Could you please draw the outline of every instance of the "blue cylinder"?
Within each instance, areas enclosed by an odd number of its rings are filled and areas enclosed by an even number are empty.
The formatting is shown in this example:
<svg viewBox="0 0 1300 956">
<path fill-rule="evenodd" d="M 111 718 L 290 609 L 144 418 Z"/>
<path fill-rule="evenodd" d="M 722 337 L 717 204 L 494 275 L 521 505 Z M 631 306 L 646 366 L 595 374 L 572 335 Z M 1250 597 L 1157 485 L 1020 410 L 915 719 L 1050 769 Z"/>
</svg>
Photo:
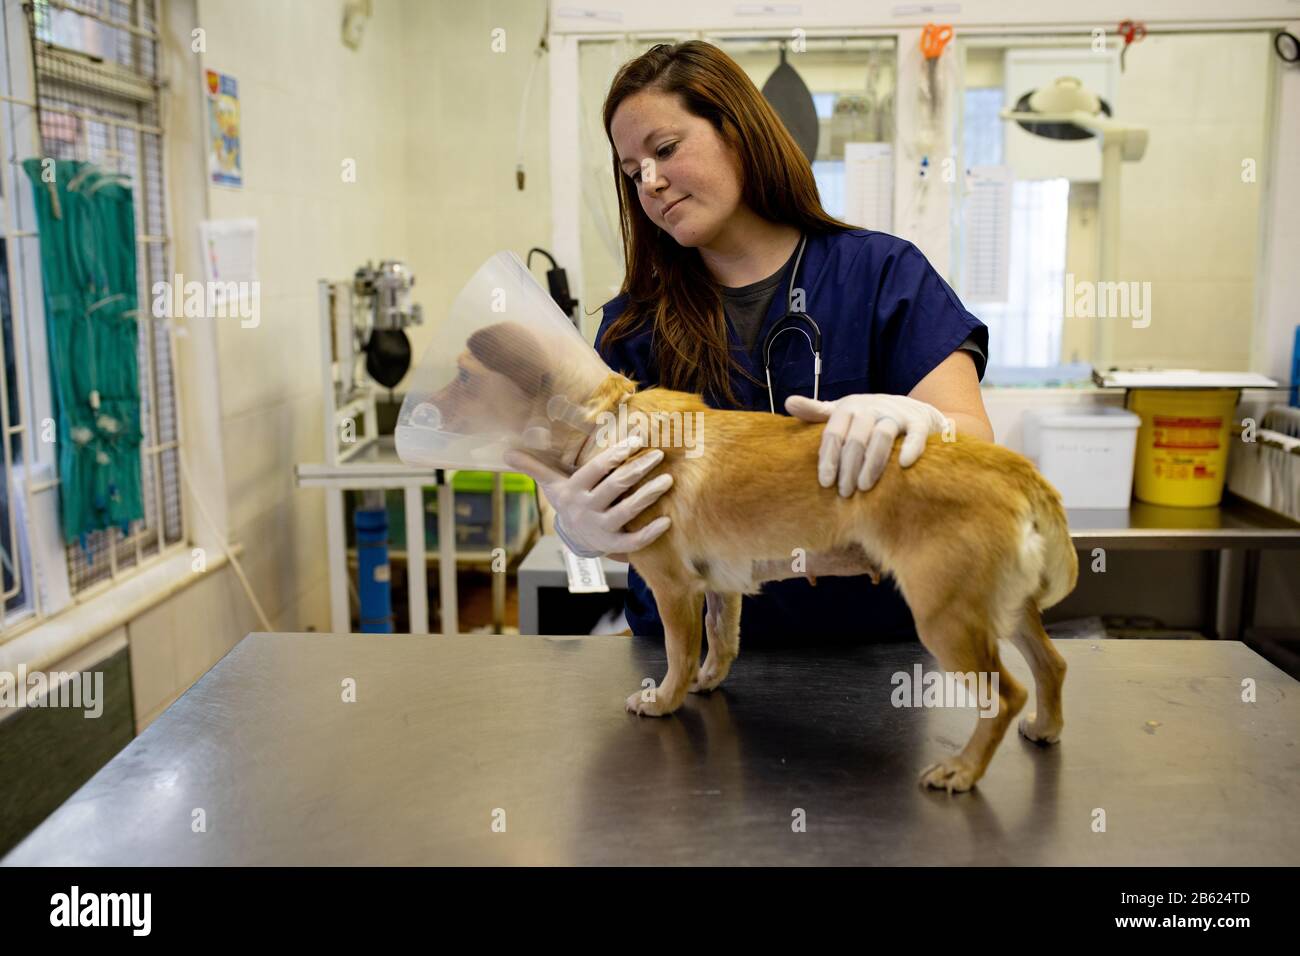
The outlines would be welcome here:
<svg viewBox="0 0 1300 956">
<path fill-rule="evenodd" d="M 1292 361 L 1292 368 L 1290 398 L 1289 405 L 1300 408 L 1300 325 L 1296 325 Z"/>
<path fill-rule="evenodd" d="M 358 590 L 360 605 L 360 629 L 362 633 L 393 633 L 390 573 L 388 558 L 388 530 L 387 511 L 382 508 L 368 509 L 358 508 L 354 514 L 358 559 Z"/>
</svg>

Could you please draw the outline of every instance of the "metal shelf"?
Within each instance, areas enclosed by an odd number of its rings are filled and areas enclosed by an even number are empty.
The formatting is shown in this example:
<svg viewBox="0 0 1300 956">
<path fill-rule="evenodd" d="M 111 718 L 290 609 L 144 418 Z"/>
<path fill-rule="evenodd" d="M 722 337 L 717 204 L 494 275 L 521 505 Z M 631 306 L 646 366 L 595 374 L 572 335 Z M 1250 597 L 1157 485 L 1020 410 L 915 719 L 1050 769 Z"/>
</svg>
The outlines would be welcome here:
<svg viewBox="0 0 1300 956">
<path fill-rule="evenodd" d="M 1154 505 L 1134 500 L 1128 510 L 1067 510 L 1071 536 L 1077 548 L 1105 547 L 1124 550 L 1199 550 L 1235 548 L 1300 549 L 1300 524 L 1229 493 L 1218 507 L 1184 508 Z"/>
</svg>

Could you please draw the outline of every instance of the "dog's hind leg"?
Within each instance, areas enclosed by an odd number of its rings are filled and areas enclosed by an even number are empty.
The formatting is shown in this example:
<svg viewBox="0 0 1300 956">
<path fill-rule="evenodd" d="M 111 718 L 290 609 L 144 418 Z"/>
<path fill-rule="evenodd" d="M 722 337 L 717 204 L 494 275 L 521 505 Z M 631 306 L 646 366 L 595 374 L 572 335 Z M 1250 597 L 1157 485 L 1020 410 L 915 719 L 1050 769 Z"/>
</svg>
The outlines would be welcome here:
<svg viewBox="0 0 1300 956">
<path fill-rule="evenodd" d="M 918 633 L 922 642 L 935 656 L 944 671 L 961 675 L 974 673 L 977 682 L 981 677 L 990 684 L 996 678 L 996 711 L 991 714 L 980 711 L 974 732 L 961 752 L 928 767 L 922 772 L 920 781 L 924 786 L 956 792 L 967 791 L 981 778 L 1012 720 L 1024 705 L 1028 693 L 1003 666 L 998 655 L 996 641 L 991 636 L 991 624 L 982 614 L 959 612 L 951 609 L 934 612 L 923 621 L 918 621 Z"/>
<path fill-rule="evenodd" d="M 702 636 L 703 592 L 680 583 L 670 587 L 648 580 L 664 627 L 668 672 L 657 687 L 638 690 L 627 698 L 626 709 L 634 713 L 649 716 L 669 715 L 681 705 L 691 683 L 696 679 L 699 667 Z"/>
<path fill-rule="evenodd" d="M 1023 717 L 1018 724 L 1019 732 L 1029 740 L 1046 745 L 1058 742 L 1063 727 L 1062 700 L 1062 687 L 1067 667 L 1066 662 L 1045 632 L 1038 607 L 1031 600 L 1026 602 L 1024 614 L 1010 638 L 1027 662 L 1035 679 L 1037 712 Z"/>
<path fill-rule="evenodd" d="M 705 619 L 709 648 L 706 658 L 689 690 L 693 692 L 710 691 L 716 688 L 726 677 L 732 664 L 738 655 L 741 608 L 741 595 L 737 593 L 722 593 L 711 591 L 706 593 L 706 612 Z"/>
</svg>

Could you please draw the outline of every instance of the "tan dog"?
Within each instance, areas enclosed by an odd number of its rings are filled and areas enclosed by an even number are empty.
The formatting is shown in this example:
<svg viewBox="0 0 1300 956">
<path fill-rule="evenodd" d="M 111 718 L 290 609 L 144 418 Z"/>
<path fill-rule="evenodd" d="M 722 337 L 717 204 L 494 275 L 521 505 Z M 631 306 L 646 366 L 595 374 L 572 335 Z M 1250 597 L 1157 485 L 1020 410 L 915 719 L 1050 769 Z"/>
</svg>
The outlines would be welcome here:
<svg viewBox="0 0 1300 956">
<path fill-rule="evenodd" d="M 863 558 L 894 579 L 913 615 L 920 638 L 946 672 L 997 675 L 997 714 L 981 718 L 963 750 L 925 769 L 923 785 L 965 792 L 983 775 L 1009 724 L 1025 703 L 1027 692 L 1000 663 L 998 641 L 1009 638 L 1026 658 L 1036 683 L 1037 711 L 1019 723 L 1021 734 L 1044 745 L 1057 742 L 1063 726 L 1061 694 L 1066 664 L 1043 630 L 1040 612 L 1063 599 L 1077 583 L 1077 560 L 1059 495 L 1026 459 L 997 445 L 960 436 L 948 442 L 932 434 L 926 452 L 907 470 L 897 466 L 898 447 L 874 489 L 846 498 L 817 482 L 817 464 L 823 426 L 771 413 L 711 410 L 699 396 L 655 387 L 638 392 L 634 381 L 613 372 L 577 407 L 564 399 L 563 370 L 543 368 L 538 340 L 517 323 L 503 322 L 471 336 L 458 379 L 432 399 L 441 407 L 456 407 L 455 397 L 492 395 L 492 412 L 506 434 L 521 435 L 529 422 L 550 421 L 549 438 L 519 447 L 567 474 L 600 450 L 595 424 L 620 415 L 668 426 L 688 415 L 697 425 L 693 448 L 657 435 L 665 459 L 649 476 L 671 472 L 673 488 L 626 527 L 635 531 L 664 513 L 672 517 L 669 531 L 629 558 L 653 593 L 664 627 L 669 670 L 657 688 L 637 691 L 626 699 L 627 709 L 646 716 L 671 715 L 689 692 L 710 690 L 722 683 L 738 654 L 741 595 L 757 593 L 763 580 L 798 575 L 778 571 L 804 553 L 809 573 L 859 573 Z M 706 603 L 709 653 L 700 663 L 702 619 Z M 508 383 L 495 370 L 510 371 Z"/>
</svg>

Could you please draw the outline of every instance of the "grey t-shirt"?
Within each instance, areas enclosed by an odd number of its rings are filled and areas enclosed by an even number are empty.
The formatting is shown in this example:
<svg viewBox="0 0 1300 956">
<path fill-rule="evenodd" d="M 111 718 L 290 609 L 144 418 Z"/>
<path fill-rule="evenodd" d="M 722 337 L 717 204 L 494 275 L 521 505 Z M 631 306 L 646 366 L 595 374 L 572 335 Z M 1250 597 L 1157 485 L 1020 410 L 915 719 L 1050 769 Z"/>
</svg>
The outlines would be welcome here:
<svg viewBox="0 0 1300 956">
<path fill-rule="evenodd" d="M 776 292 L 793 263 L 798 251 L 797 245 L 786 263 L 769 277 L 741 287 L 721 287 L 725 313 L 735 329 L 745 351 L 752 354 L 757 346 L 758 334 Z M 972 353 L 981 360 L 987 357 L 971 335 L 957 347 Z"/>
<path fill-rule="evenodd" d="M 733 325 L 746 352 L 752 353 L 757 343 L 757 336 L 778 287 L 791 267 L 798 250 L 798 246 L 783 265 L 772 276 L 741 287 L 722 287 L 724 310 Z"/>
</svg>

